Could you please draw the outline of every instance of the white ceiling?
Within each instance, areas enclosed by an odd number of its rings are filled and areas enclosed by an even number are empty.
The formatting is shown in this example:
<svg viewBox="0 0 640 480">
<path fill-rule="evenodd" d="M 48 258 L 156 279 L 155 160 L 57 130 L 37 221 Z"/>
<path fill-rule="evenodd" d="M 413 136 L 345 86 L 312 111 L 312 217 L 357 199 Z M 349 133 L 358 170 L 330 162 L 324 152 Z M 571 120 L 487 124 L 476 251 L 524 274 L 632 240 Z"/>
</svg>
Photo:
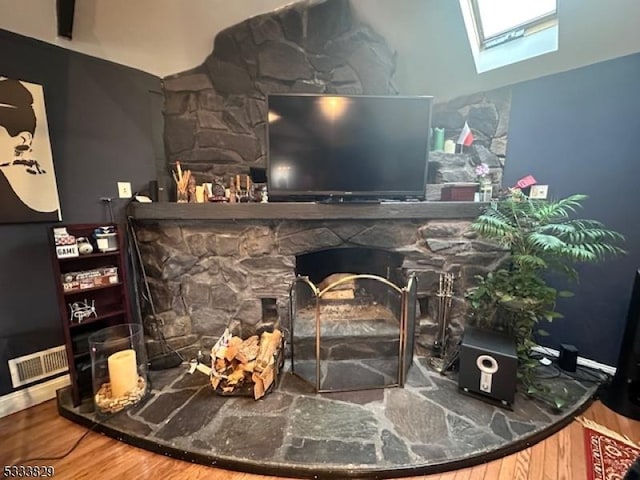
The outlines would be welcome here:
<svg viewBox="0 0 640 480">
<path fill-rule="evenodd" d="M 429 94 L 441 99 L 494 88 L 622 56 L 640 51 L 640 0 L 559 0 L 560 51 L 479 75 L 476 74 L 458 2 L 454 0 L 351 0 L 357 15 L 381 33 L 398 52 L 398 69 L 395 81 L 403 94 Z M 83 0 L 76 2 L 74 38 L 70 41 L 56 37 L 55 0 L 0 0 L 0 28 L 145 71 L 161 77 L 193 68 L 201 64 L 211 50 L 215 34 L 225 28 L 252 16 L 274 10 L 291 2 L 287 0 Z"/>
</svg>

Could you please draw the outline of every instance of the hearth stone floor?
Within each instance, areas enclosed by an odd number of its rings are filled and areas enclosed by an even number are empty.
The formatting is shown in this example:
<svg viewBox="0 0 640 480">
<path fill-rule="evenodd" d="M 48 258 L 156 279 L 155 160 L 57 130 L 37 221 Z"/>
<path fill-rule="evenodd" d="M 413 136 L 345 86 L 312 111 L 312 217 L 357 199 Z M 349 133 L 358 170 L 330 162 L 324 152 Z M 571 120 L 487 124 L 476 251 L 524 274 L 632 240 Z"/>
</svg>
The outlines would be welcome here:
<svg viewBox="0 0 640 480">
<path fill-rule="evenodd" d="M 454 373 L 443 377 L 429 367 L 428 359 L 415 357 L 405 387 L 325 394 L 315 394 L 310 386 L 288 371 L 288 360 L 274 389 L 258 402 L 248 397 L 224 397 L 215 395 L 206 376 L 199 372 L 188 374 L 186 366 L 149 373 L 151 390 L 140 403 L 124 411 L 106 418 L 93 414 L 89 400 L 78 407 L 72 406 L 68 389 L 57 392 L 59 411 L 62 416 L 134 445 L 181 459 L 245 472 L 308 478 L 388 478 L 431 473 L 480 463 L 519 450 L 549 435 L 563 426 L 590 403 L 598 387 L 595 383 L 578 381 L 562 374 L 544 381 L 557 390 L 567 389 L 567 406 L 560 412 L 554 411 L 547 405 L 518 393 L 512 411 L 460 393 Z"/>
</svg>

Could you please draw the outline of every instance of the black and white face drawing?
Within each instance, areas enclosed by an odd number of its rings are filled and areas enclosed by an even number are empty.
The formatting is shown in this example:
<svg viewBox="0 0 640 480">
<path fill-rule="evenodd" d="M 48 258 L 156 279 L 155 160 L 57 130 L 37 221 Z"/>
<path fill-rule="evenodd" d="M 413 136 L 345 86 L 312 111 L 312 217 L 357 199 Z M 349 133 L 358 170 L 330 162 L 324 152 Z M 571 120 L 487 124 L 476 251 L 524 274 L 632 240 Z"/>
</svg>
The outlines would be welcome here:
<svg viewBox="0 0 640 480">
<path fill-rule="evenodd" d="M 17 223 L 61 220 L 60 208 L 50 143 L 42 86 L 16 80 L 0 77 L 0 223 Z"/>
</svg>

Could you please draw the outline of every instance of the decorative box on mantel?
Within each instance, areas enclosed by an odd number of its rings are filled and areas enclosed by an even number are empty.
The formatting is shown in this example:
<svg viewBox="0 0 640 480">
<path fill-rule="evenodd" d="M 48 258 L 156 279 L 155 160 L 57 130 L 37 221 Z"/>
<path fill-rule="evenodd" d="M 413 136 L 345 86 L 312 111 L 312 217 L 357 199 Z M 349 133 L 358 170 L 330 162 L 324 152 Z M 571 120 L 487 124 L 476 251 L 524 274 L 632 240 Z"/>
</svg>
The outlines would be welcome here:
<svg viewBox="0 0 640 480">
<path fill-rule="evenodd" d="M 478 183 L 462 183 L 460 184 L 450 184 L 443 187 L 441 191 L 441 201 L 474 201 L 474 196 L 478 188 Z"/>
</svg>

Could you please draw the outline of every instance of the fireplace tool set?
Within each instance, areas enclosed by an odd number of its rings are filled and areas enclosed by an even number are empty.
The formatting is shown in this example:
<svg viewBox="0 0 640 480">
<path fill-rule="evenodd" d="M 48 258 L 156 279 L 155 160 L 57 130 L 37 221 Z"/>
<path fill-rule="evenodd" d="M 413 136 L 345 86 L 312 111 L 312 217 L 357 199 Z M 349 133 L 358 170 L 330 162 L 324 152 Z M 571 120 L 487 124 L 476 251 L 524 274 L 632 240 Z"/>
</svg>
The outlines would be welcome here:
<svg viewBox="0 0 640 480">
<path fill-rule="evenodd" d="M 455 276 L 450 273 L 441 273 L 439 279 L 439 286 L 436 295 L 438 301 L 436 312 L 437 330 L 434 342 L 432 348 L 433 355 L 431 359 L 431 363 L 434 368 L 442 373 L 451 366 L 448 360 L 449 326 L 451 309 L 453 296 L 453 289 Z"/>
</svg>

